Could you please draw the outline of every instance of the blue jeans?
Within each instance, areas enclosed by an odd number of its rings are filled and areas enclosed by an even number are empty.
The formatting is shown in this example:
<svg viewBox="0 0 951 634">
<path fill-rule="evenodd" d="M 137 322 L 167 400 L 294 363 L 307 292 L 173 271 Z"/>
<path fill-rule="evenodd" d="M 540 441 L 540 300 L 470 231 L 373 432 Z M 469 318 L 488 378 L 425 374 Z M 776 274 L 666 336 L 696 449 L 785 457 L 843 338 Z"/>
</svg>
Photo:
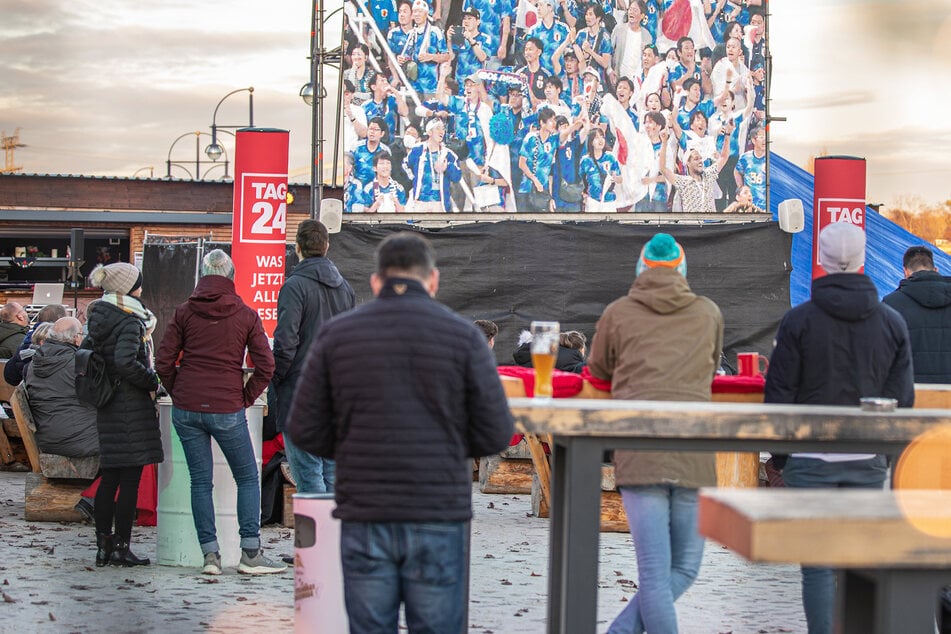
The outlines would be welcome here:
<svg viewBox="0 0 951 634">
<path fill-rule="evenodd" d="M 616 618 L 609 629 L 607 634 L 654 633 L 676 633 L 678 629 L 674 602 L 690 587 L 697 576 L 702 560 L 704 540 L 698 532 L 697 521 L 698 497 L 697 490 L 667 485 L 652 485 L 633 487 L 621 487 L 620 490 L 635 547 L 638 569 L 638 591 L 625 608 Z"/>
<path fill-rule="evenodd" d="M 887 473 L 886 457 L 882 456 L 864 460 L 843 462 L 827 462 L 819 459 L 790 456 L 783 470 L 783 478 L 788 488 L 861 488 L 882 489 Z M 802 598 L 809 634 L 832 634 L 834 617 L 835 582 L 833 569 L 802 566 Z"/>
<path fill-rule="evenodd" d="M 438 522 L 424 523 L 402 522 L 361 522 L 343 521 L 341 528 L 341 559 L 344 578 L 345 600 L 351 634 L 397 633 L 400 603 L 404 602 L 407 626 L 411 634 L 455 634 L 467 631 L 465 620 L 467 541 L 468 522 Z"/>
<path fill-rule="evenodd" d="M 284 433 L 284 439 L 285 455 L 289 464 L 296 486 L 296 492 L 301 493 L 334 493 L 335 471 L 335 464 L 333 460 L 321 458 L 307 452 L 293 444 L 288 434 Z"/>
<path fill-rule="evenodd" d="M 241 549 L 256 550 L 260 548 L 260 519 L 261 513 L 260 490 L 256 460 L 246 420 L 244 409 L 231 413 L 204 413 L 184 410 L 172 407 L 172 420 L 182 444 L 191 479 L 191 503 L 194 522 L 203 554 L 219 551 L 216 533 L 213 497 L 213 459 L 211 438 L 215 439 L 228 463 L 237 486 L 237 511 Z"/>
</svg>

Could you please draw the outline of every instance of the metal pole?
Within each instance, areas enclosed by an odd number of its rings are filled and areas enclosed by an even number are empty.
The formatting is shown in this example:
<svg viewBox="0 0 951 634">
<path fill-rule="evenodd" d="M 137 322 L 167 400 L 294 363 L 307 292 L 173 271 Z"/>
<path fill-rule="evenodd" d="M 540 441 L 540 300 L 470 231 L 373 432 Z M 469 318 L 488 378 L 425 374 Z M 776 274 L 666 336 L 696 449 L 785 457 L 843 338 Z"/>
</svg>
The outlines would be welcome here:
<svg viewBox="0 0 951 634">
<path fill-rule="evenodd" d="M 311 176 L 310 199 L 310 214 L 312 219 L 319 219 L 320 197 L 317 186 L 318 172 L 317 168 L 318 156 L 317 146 L 318 142 L 318 98 L 317 69 L 320 63 L 317 47 L 318 17 L 317 0 L 313 0 L 312 11 L 311 49 L 310 54 L 311 68 L 310 78 L 312 90 L 311 117 L 312 130 L 311 147 Z"/>
<path fill-rule="evenodd" d="M 200 170 L 200 133 L 196 131 L 195 135 L 196 153 L 196 165 L 195 180 L 203 180 Z"/>
<path fill-rule="evenodd" d="M 315 191 L 315 217 L 318 217 L 323 195 L 323 133 L 323 103 L 326 93 L 324 86 L 323 66 L 324 44 L 324 9 L 319 0 L 315 0 L 315 22 L 314 35 L 316 50 L 313 57 L 315 69 L 314 76 L 314 105 L 312 116 L 316 138 L 315 143 L 315 162 L 314 169 L 317 179 Z"/>
</svg>

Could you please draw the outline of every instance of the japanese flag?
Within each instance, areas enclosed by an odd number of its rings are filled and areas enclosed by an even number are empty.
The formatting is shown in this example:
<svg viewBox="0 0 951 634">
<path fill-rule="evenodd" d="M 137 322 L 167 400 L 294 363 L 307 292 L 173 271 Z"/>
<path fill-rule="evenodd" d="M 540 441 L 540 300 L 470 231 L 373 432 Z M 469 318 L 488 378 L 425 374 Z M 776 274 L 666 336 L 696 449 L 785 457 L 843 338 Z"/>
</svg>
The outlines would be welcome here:
<svg viewBox="0 0 951 634">
<path fill-rule="evenodd" d="M 520 28 L 524 30 L 531 30 L 539 21 L 536 5 L 529 0 L 519 0 L 516 15 L 516 28 Z"/>
</svg>

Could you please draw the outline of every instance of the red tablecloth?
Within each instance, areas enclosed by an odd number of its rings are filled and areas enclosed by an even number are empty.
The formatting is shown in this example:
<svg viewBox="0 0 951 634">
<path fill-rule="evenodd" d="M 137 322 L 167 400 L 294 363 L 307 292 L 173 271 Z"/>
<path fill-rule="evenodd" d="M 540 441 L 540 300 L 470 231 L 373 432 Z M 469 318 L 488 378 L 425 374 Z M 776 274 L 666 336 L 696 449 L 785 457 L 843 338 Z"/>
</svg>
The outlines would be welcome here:
<svg viewBox="0 0 951 634">
<path fill-rule="evenodd" d="M 764 376 L 744 376 L 716 375 L 711 384 L 712 393 L 760 393 L 764 391 L 765 380 Z M 611 382 L 592 376 L 586 366 L 581 375 L 582 379 L 590 383 L 593 387 L 602 391 L 610 391 Z"/>
</svg>

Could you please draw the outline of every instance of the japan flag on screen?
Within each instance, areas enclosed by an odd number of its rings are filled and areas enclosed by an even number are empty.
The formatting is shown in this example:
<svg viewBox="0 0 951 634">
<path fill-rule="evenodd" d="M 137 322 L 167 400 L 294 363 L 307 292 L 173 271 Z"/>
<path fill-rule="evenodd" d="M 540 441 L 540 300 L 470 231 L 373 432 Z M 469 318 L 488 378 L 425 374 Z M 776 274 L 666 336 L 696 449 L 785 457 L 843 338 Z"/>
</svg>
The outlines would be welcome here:
<svg viewBox="0 0 951 634">
<path fill-rule="evenodd" d="M 535 4 L 529 0 L 520 0 L 517 7 L 516 20 L 516 27 L 525 30 L 529 30 L 535 26 L 539 20 L 537 12 L 537 8 Z"/>
</svg>

